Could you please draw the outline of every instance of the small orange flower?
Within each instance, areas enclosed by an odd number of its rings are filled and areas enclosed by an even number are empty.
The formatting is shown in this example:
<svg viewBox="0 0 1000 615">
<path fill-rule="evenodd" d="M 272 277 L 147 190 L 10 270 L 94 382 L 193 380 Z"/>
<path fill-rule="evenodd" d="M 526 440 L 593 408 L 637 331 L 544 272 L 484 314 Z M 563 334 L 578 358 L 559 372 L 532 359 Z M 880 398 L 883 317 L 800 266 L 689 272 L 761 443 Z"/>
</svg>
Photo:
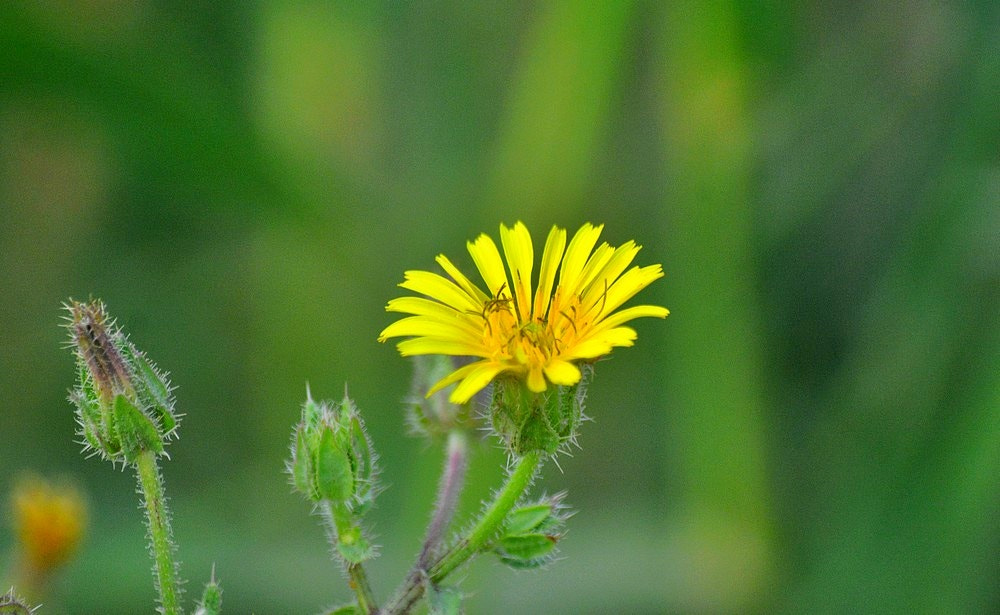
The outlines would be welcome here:
<svg viewBox="0 0 1000 615">
<path fill-rule="evenodd" d="M 86 523 L 86 506 L 80 492 L 72 486 L 51 484 L 37 477 L 29 477 L 21 480 L 16 486 L 13 495 L 13 523 L 28 565 L 37 572 L 45 573 L 64 563 L 73 555 L 80 543 Z"/>
<path fill-rule="evenodd" d="M 442 254 L 435 259 L 451 279 L 426 271 L 407 271 L 401 287 L 426 296 L 391 299 L 386 311 L 412 314 L 388 326 L 377 338 L 382 342 L 392 337 L 410 337 L 397 345 L 402 356 L 433 354 L 479 357 L 477 361 L 458 369 L 435 384 L 428 395 L 459 381 L 449 400 L 463 404 L 501 373 L 523 378 L 531 391 L 544 392 L 548 385 L 575 385 L 582 376 L 575 362 L 597 359 L 618 346 L 632 346 L 637 333 L 623 323 L 639 317 L 666 317 L 670 311 L 660 306 L 642 305 L 615 311 L 638 292 L 663 275 L 660 264 L 626 270 L 641 247 L 630 241 L 615 249 L 605 243 L 593 249 L 603 227 L 585 223 L 566 246 L 566 230 L 552 227 L 543 250 L 537 288 L 533 287 L 534 254 L 530 235 L 525 225 L 518 221 L 511 229 L 501 224 L 500 233 L 507 269 L 494 242 L 485 233 L 466 245 L 487 287 L 488 293 L 472 282 Z"/>
</svg>

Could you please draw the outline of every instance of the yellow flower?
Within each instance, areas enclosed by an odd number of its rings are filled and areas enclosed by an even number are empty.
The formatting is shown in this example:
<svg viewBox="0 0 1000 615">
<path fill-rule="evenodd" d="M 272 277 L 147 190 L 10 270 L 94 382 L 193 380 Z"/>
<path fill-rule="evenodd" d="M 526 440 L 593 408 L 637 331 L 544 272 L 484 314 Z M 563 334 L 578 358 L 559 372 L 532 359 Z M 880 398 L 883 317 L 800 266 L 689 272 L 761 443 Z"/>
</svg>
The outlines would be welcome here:
<svg viewBox="0 0 1000 615">
<path fill-rule="evenodd" d="M 20 481 L 13 493 L 13 513 L 14 526 L 27 561 L 33 570 L 43 573 L 59 566 L 71 557 L 80 543 L 86 523 L 86 506 L 78 490 L 68 485 L 56 486 L 38 478 L 29 477 Z"/>
<path fill-rule="evenodd" d="M 641 247 L 630 241 L 615 249 L 605 243 L 593 249 L 604 226 L 583 225 L 566 246 L 566 230 L 552 227 L 543 250 L 536 289 L 532 285 L 534 254 L 530 235 L 525 225 L 518 221 L 512 228 L 500 225 L 501 242 L 506 258 L 507 270 L 494 241 L 485 233 L 466 245 L 489 291 L 485 292 L 470 280 L 442 254 L 435 259 L 451 279 L 427 271 L 407 271 L 401 287 L 425 296 L 393 298 L 386 306 L 387 311 L 412 314 L 388 326 L 377 339 L 382 342 L 391 337 L 410 337 L 397 345 L 402 356 L 433 354 L 479 357 L 477 361 L 456 370 L 433 386 L 428 395 L 459 381 L 449 400 L 463 404 L 500 374 L 523 378 L 531 392 L 544 392 L 548 385 L 575 385 L 582 376 L 575 362 L 597 359 L 618 346 L 632 346 L 637 333 L 623 323 L 639 317 L 667 317 L 668 309 L 647 304 L 615 311 L 639 291 L 664 274 L 660 265 L 627 268 Z"/>
</svg>

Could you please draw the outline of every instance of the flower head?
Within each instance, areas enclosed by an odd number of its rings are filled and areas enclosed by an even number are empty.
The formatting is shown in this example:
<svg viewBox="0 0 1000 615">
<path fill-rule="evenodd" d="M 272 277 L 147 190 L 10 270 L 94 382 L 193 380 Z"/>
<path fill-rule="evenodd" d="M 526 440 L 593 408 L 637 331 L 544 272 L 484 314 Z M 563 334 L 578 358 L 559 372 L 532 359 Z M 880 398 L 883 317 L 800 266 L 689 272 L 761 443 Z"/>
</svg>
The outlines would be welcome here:
<svg viewBox="0 0 1000 615">
<path fill-rule="evenodd" d="M 542 253 L 537 286 L 533 286 L 534 249 L 526 226 L 519 221 L 512 227 L 500 226 L 501 243 L 506 259 L 506 268 L 494 241 L 485 233 L 466 245 L 486 285 L 486 292 L 470 280 L 442 253 L 436 260 L 450 278 L 426 271 L 407 271 L 401 287 L 425 296 L 393 298 L 385 309 L 410 315 L 388 326 L 379 336 L 379 342 L 394 337 L 408 337 L 397 345 L 402 356 L 433 354 L 479 357 L 477 361 L 459 368 L 438 382 L 427 395 L 458 382 L 449 399 L 463 404 L 500 374 L 522 378 L 530 391 L 542 393 L 550 385 L 575 385 L 582 377 L 577 362 L 597 359 L 618 346 L 632 346 L 637 333 L 623 323 L 642 316 L 665 318 L 669 312 L 661 306 L 643 305 L 617 310 L 630 298 L 664 274 L 660 265 L 628 268 L 640 248 L 632 240 L 615 249 L 606 243 L 594 248 L 603 227 L 585 223 L 567 244 L 566 230 L 552 227 Z"/>
<path fill-rule="evenodd" d="M 86 506 L 80 492 L 71 485 L 56 485 L 35 477 L 28 477 L 18 482 L 13 493 L 13 523 L 27 562 L 35 572 L 47 573 L 69 559 L 75 552 L 81 540 L 86 522 Z"/>
</svg>

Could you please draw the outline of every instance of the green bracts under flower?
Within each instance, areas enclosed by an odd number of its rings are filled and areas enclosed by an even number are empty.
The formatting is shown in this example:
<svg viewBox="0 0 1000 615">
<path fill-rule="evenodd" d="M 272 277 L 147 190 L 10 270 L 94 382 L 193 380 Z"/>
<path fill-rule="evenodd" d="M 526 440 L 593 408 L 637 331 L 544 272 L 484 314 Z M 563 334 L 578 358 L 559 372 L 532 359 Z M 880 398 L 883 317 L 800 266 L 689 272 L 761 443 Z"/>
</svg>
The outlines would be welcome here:
<svg viewBox="0 0 1000 615">
<path fill-rule="evenodd" d="M 501 376 L 494 383 L 490 415 L 494 431 L 503 439 L 505 445 L 512 454 L 521 456 L 529 452 L 540 452 L 551 455 L 556 453 L 575 441 L 579 424 L 583 418 L 586 392 L 593 375 L 593 365 L 584 362 L 580 366 L 581 378 L 575 385 L 551 387 L 543 392 L 532 392 L 523 380 Z"/>
</svg>

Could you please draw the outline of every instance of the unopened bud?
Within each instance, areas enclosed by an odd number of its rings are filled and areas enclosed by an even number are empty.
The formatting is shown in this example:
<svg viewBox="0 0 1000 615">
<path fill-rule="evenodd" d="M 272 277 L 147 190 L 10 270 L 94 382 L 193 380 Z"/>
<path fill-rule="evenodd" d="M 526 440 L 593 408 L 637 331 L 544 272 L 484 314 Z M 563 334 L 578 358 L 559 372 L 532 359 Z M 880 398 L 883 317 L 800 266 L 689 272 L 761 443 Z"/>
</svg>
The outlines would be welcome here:
<svg viewBox="0 0 1000 615">
<path fill-rule="evenodd" d="M 288 466 L 294 488 L 314 502 L 330 501 L 346 504 L 357 514 L 370 505 L 376 492 L 374 485 L 377 475 L 376 458 L 362 420 L 352 401 L 346 397 L 338 404 L 327 402 L 316 402 L 309 395 L 302 408 L 302 417 L 293 434 L 292 453 Z"/>
<path fill-rule="evenodd" d="M 177 423 L 169 381 L 126 337 L 109 318 L 102 302 L 92 301 L 85 303 L 71 301 L 66 307 L 70 313 L 68 326 L 72 346 L 76 352 L 78 368 L 78 383 L 68 399 L 77 407 L 77 416 L 85 445 L 111 460 L 133 461 L 143 451 L 163 452 L 165 441 L 175 434 Z"/>
<path fill-rule="evenodd" d="M 407 420 L 411 430 L 415 435 L 430 436 L 448 433 L 451 429 L 469 424 L 469 404 L 455 404 L 449 401 L 449 389 L 439 391 L 427 397 L 427 393 L 436 383 L 455 371 L 455 365 L 451 357 L 443 355 L 418 355 L 413 357 L 414 373 L 410 399 L 407 405 Z"/>
<path fill-rule="evenodd" d="M 34 610 L 21 598 L 14 593 L 14 588 L 10 588 L 8 592 L 0 596 L 0 615 L 30 615 Z"/>
<path fill-rule="evenodd" d="M 222 588 L 216 580 L 214 566 L 213 568 L 211 579 L 205 586 L 202 597 L 195 611 L 194 615 L 219 615 L 221 612 L 222 596 Z"/>
<path fill-rule="evenodd" d="M 346 395 L 339 404 L 314 401 L 307 390 L 307 400 L 303 405 L 301 419 L 292 435 L 291 458 L 287 465 L 295 489 L 317 505 L 328 517 L 329 529 L 338 553 L 346 565 L 362 562 L 375 556 L 375 550 L 362 531 L 359 521 L 371 506 L 377 491 L 377 477 L 376 456 L 362 420 L 354 404 Z"/>
</svg>

